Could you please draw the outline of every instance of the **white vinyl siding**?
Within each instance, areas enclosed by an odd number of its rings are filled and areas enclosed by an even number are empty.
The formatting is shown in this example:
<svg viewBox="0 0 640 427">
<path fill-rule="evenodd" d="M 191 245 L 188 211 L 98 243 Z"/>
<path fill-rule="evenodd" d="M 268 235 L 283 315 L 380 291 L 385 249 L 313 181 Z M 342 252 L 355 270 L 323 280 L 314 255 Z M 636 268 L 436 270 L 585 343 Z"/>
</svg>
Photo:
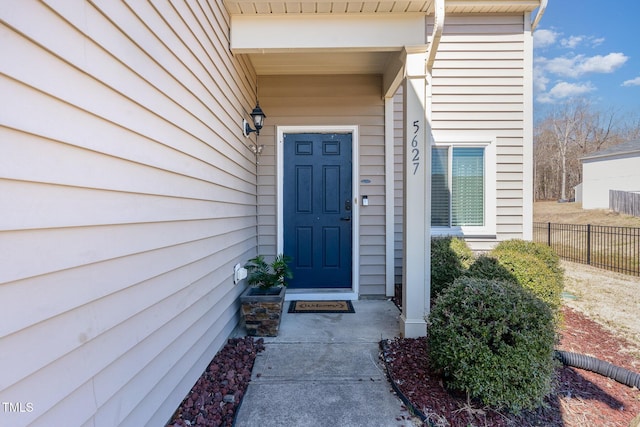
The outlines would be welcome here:
<svg viewBox="0 0 640 427">
<path fill-rule="evenodd" d="M 531 135 L 525 135 L 526 74 L 532 71 L 526 68 L 526 55 L 533 55 L 527 48 L 524 20 L 525 15 L 463 16 L 448 14 L 434 65 L 432 84 L 432 129 L 435 142 L 452 144 L 469 141 L 486 142 L 494 146 L 493 160 L 486 159 L 487 168 L 495 168 L 493 180 L 486 179 L 486 188 L 494 191 L 492 198 L 488 199 L 486 209 L 494 208 L 493 218 L 485 217 L 485 223 L 494 225 L 486 233 L 463 233 L 473 250 L 488 250 L 499 241 L 515 238 L 523 238 L 525 166 L 524 152 L 524 144 L 531 144 Z M 396 200 L 395 215 L 395 261 L 396 281 L 401 280 L 402 250 L 402 128 L 401 93 L 394 97 L 396 102 L 395 177 Z"/>
<path fill-rule="evenodd" d="M 404 213 L 403 188 L 403 166 L 404 148 L 403 134 L 404 130 L 403 107 L 403 87 L 401 84 L 393 98 L 394 108 L 394 157 L 393 161 L 394 165 L 394 283 L 402 283 L 403 247 L 403 217 Z"/>
<path fill-rule="evenodd" d="M 632 153 L 627 153 L 615 154 L 599 158 L 587 158 L 582 161 L 583 177 L 583 196 L 582 205 L 584 209 L 610 209 L 609 191 L 614 190 L 636 192 L 640 192 L 640 153 Z"/>
<path fill-rule="evenodd" d="M 495 224 L 495 232 L 484 235 L 472 234 L 466 239 L 474 250 L 488 250 L 498 241 L 524 237 L 525 177 L 524 144 L 531 144 L 531 135 L 525 135 L 526 87 L 526 75 L 533 71 L 525 68 L 526 58 L 532 54 L 525 41 L 525 15 L 489 16 L 462 16 L 448 15 L 442 39 L 435 62 L 433 74 L 432 102 L 433 132 L 436 141 L 495 141 L 495 182 L 487 181 L 487 188 L 495 188 L 495 200 L 487 201 L 496 207 L 495 218 L 485 219 Z"/>
<path fill-rule="evenodd" d="M 385 295 L 385 268 L 384 127 L 384 103 L 380 95 L 381 77 L 372 75 L 337 75 L 333 76 L 260 76 L 258 81 L 260 104 L 269 118 L 259 137 L 259 143 L 266 145 L 259 159 L 258 175 L 259 187 L 259 234 L 260 252 L 273 255 L 277 250 L 276 185 L 276 152 L 275 147 L 277 126 L 358 126 L 360 145 L 359 149 L 360 195 L 368 195 L 369 206 L 360 208 L 359 229 L 360 242 L 359 281 L 361 295 Z"/>
<path fill-rule="evenodd" d="M 255 157 L 243 147 L 240 121 L 255 104 L 255 77 L 249 64 L 229 55 L 229 18 L 221 2 L 129 3 L 100 0 L 93 2 L 5 2 L 0 11 L 0 49 L 7 60 L 0 61 L 0 203 L 0 281 L 1 401 L 34 403 L 32 413 L 1 414 L 7 425 L 87 425 L 163 425 L 238 322 L 237 298 L 243 288 L 232 283 L 233 265 L 256 254 L 256 194 Z"/>
</svg>

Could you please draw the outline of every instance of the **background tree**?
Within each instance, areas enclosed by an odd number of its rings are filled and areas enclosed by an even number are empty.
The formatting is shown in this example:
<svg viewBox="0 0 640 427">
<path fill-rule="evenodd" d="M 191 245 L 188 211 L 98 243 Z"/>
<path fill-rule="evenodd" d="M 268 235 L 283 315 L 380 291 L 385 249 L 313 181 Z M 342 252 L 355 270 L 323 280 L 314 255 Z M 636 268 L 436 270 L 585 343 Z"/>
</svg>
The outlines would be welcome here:
<svg viewBox="0 0 640 427">
<path fill-rule="evenodd" d="M 582 167 L 580 159 L 592 153 L 628 140 L 640 138 L 640 118 L 636 115 L 622 118 L 613 110 L 599 111 L 585 98 L 576 98 L 556 107 L 538 121 L 534 129 L 534 197 L 538 200 L 560 199 L 565 200 L 573 196 L 573 187 L 582 182 Z"/>
</svg>

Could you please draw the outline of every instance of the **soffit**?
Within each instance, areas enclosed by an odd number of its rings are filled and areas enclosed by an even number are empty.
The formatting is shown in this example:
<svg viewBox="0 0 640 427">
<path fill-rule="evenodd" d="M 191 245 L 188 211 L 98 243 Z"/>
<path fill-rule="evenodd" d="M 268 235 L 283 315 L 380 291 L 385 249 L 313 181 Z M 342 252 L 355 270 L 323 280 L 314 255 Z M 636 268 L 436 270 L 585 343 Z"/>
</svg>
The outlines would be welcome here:
<svg viewBox="0 0 640 427">
<path fill-rule="evenodd" d="M 398 52 L 378 51 L 346 52 L 342 51 L 326 52 L 307 52 L 293 49 L 289 52 L 258 52 L 246 53 L 254 67 L 257 75 L 343 74 L 383 74 Z M 291 1 L 263 0 L 223 0 L 225 6 L 230 15 L 246 17 L 288 16 L 339 15 L 371 15 L 419 13 L 433 16 L 435 0 L 407 1 L 342 1 L 310 0 Z M 447 14 L 507 13 L 523 13 L 535 10 L 540 4 L 540 0 L 445 0 L 445 7 Z"/>
<path fill-rule="evenodd" d="M 224 0 L 225 6 L 230 15 L 262 15 L 285 14 L 349 14 L 402 13 L 410 13 L 421 12 L 431 16 L 434 11 L 434 0 L 404 1 L 338 1 L 316 0 L 284 1 L 272 0 Z M 445 0 L 445 9 L 447 13 L 461 14 L 482 13 L 521 13 L 533 11 L 540 5 L 540 0 Z"/>
<path fill-rule="evenodd" d="M 277 53 L 261 54 L 257 53 L 248 55 L 258 75 L 295 75 L 342 74 L 383 74 L 392 56 L 396 57 L 398 53 L 386 52 L 322 52 L 312 53 L 306 52 L 300 53 L 292 52 L 290 53 Z"/>
</svg>

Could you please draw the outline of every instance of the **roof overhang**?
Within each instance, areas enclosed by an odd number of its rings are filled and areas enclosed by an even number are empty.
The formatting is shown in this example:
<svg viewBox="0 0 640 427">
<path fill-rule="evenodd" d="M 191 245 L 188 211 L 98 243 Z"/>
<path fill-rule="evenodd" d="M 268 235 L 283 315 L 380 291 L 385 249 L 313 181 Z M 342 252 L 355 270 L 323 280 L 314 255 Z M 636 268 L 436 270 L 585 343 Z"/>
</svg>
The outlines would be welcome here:
<svg viewBox="0 0 640 427">
<path fill-rule="evenodd" d="M 276 15 L 272 16 L 256 15 L 237 15 L 231 17 L 231 50 L 235 53 L 285 53 L 293 51 L 300 52 L 382 52 L 397 51 L 404 46 L 426 44 L 426 15 L 418 13 L 409 14 L 344 14 Z"/>
<path fill-rule="evenodd" d="M 371 0 L 338 2 L 330 0 L 301 0 L 293 2 L 272 0 L 224 0 L 225 6 L 230 15 L 265 15 L 290 14 L 299 16 L 303 14 L 400 14 L 416 12 L 433 16 L 435 0 L 383 1 Z M 447 0 L 445 10 L 447 14 L 494 13 L 519 13 L 530 12 L 540 6 L 540 0 Z"/>
<path fill-rule="evenodd" d="M 640 157 L 640 140 L 633 140 L 610 147 L 590 154 L 579 159 L 583 163 L 589 163 L 607 159 L 631 157 Z"/>
<path fill-rule="evenodd" d="M 436 11 L 437 0 L 405 1 L 352 1 L 340 2 L 321 0 L 301 0 L 294 2 L 267 0 L 222 0 L 231 17 L 231 51 L 235 54 L 248 55 L 257 75 L 366 74 L 381 74 L 386 82 L 383 89 L 386 93 L 392 89 L 402 71 L 402 58 L 406 47 L 428 46 L 427 20 L 432 21 Z M 533 11 L 540 6 L 541 0 L 445 0 L 444 7 L 446 14 L 519 14 Z"/>
</svg>

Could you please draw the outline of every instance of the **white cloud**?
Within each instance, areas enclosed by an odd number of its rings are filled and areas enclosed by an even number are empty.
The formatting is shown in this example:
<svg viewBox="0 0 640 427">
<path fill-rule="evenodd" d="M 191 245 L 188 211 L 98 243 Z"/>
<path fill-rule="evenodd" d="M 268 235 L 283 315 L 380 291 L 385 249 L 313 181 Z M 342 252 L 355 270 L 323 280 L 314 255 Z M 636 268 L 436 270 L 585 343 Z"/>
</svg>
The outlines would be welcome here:
<svg viewBox="0 0 640 427">
<path fill-rule="evenodd" d="M 568 38 L 562 39 L 560 43 L 563 47 L 571 49 L 573 49 L 577 46 L 584 40 L 584 36 L 571 36 Z"/>
<path fill-rule="evenodd" d="M 623 82 L 622 86 L 640 86 L 640 77 L 636 77 L 636 78 L 629 80 L 625 80 L 627 81 Z"/>
<path fill-rule="evenodd" d="M 534 65 L 533 74 L 533 82 L 534 90 L 539 91 L 537 92 L 542 92 L 546 91 L 547 86 L 551 80 L 547 76 L 543 68 L 538 65 Z"/>
<path fill-rule="evenodd" d="M 540 29 L 534 32 L 534 46 L 537 48 L 542 48 L 547 47 L 553 45 L 556 41 L 559 35 L 560 34 L 552 30 Z"/>
<path fill-rule="evenodd" d="M 544 70 L 553 74 L 564 76 L 576 76 L 576 63 L 578 59 L 576 56 L 570 58 L 568 57 L 558 57 L 550 59 L 545 58 L 542 62 Z"/>
<path fill-rule="evenodd" d="M 558 57 L 550 59 L 543 58 L 539 58 L 538 61 L 546 72 L 566 77 L 578 77 L 588 73 L 611 73 L 623 65 L 629 59 L 626 55 L 617 52 L 604 55 L 606 56 L 599 55 L 588 57 L 584 55 L 577 55 L 565 57 Z"/>
<path fill-rule="evenodd" d="M 582 83 L 570 83 L 562 81 L 558 83 L 548 92 L 538 95 L 537 100 L 542 103 L 554 103 L 566 99 L 586 94 L 595 90 L 595 87 L 590 82 Z"/>
<path fill-rule="evenodd" d="M 559 43 L 563 48 L 571 49 L 575 49 L 581 45 L 587 45 L 593 48 L 601 45 L 606 39 L 603 37 L 598 38 L 594 36 L 589 36 L 579 35 L 577 36 L 573 35 L 566 38 L 562 38 Z"/>
<path fill-rule="evenodd" d="M 577 97 L 584 96 L 597 91 L 597 87 L 586 78 L 591 74 L 613 74 L 629 61 L 629 57 L 621 52 L 613 52 L 595 55 L 586 52 L 604 44 L 605 38 L 592 35 L 566 35 L 556 29 L 538 29 L 534 34 L 534 46 L 541 49 L 537 50 L 534 57 L 533 78 L 534 91 L 537 102 L 553 104 Z M 640 86 L 640 77 L 623 82 L 622 86 Z M 544 52 L 547 56 L 540 56 Z"/>
<path fill-rule="evenodd" d="M 572 97 L 590 92 L 591 92 L 595 89 L 592 84 L 588 82 L 581 84 L 570 83 L 564 82 L 558 82 L 548 93 L 555 98 L 563 98 Z"/>
<path fill-rule="evenodd" d="M 578 70 L 580 74 L 591 73 L 611 73 L 623 65 L 629 58 L 622 53 L 617 52 L 615 53 L 611 53 L 605 56 L 601 56 L 599 55 L 588 58 L 578 64 Z"/>
</svg>

